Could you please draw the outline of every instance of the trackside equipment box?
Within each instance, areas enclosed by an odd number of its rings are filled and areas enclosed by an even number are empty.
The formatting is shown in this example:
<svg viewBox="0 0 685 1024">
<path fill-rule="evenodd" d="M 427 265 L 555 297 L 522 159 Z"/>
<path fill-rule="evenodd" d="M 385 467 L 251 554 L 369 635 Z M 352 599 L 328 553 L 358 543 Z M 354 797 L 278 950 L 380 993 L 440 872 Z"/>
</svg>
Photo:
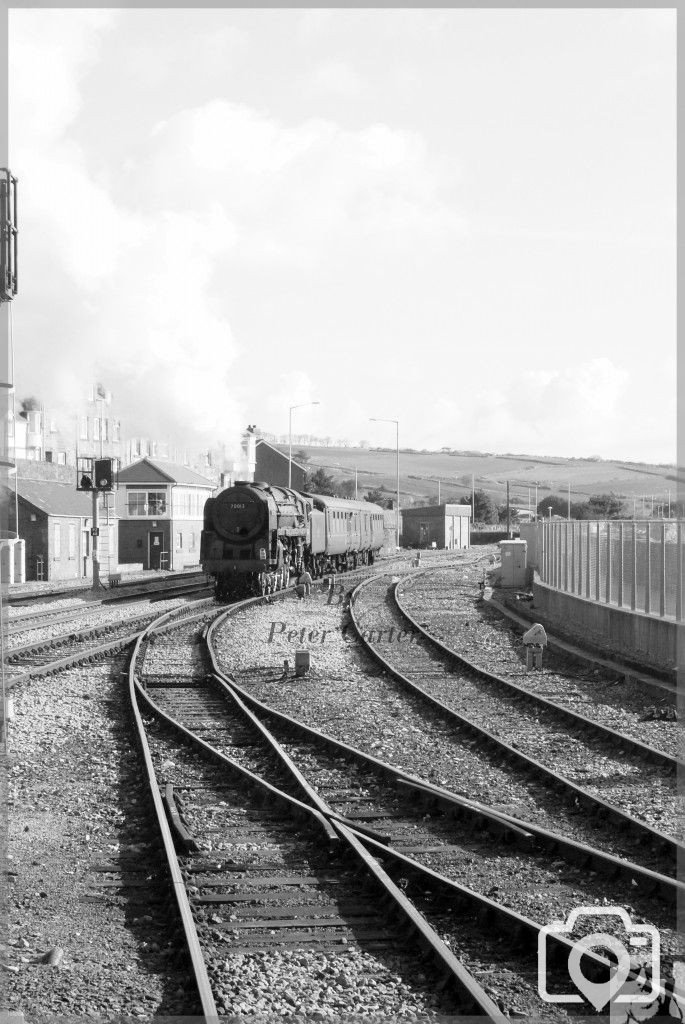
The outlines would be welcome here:
<svg viewBox="0 0 685 1024">
<path fill-rule="evenodd" d="M 501 580 L 501 585 L 505 587 L 524 587 L 526 583 L 527 553 L 527 541 L 519 539 L 500 541 L 502 571 Z"/>
</svg>

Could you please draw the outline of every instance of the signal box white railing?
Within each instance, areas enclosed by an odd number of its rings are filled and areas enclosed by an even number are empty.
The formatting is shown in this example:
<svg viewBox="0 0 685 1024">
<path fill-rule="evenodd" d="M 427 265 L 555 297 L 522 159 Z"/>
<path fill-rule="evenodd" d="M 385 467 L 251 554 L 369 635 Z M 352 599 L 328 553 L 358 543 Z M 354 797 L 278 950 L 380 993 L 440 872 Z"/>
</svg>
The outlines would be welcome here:
<svg viewBox="0 0 685 1024">
<path fill-rule="evenodd" d="M 546 520 L 539 523 L 538 541 L 541 545 L 538 570 L 541 581 L 559 590 L 585 598 L 649 615 L 683 622 L 683 546 L 685 539 L 685 524 L 684 520 L 634 521 L 572 521 Z"/>
</svg>

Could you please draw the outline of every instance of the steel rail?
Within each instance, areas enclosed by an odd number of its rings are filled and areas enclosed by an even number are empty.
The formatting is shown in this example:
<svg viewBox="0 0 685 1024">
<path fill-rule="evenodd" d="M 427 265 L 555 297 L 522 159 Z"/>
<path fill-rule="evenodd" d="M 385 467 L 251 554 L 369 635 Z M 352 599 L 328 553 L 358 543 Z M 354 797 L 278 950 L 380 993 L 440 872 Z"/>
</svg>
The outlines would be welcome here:
<svg viewBox="0 0 685 1024">
<path fill-rule="evenodd" d="M 436 889 L 457 903 L 471 905 L 477 909 L 479 925 L 486 927 L 495 921 L 510 939 L 513 947 L 536 951 L 540 954 L 542 942 L 548 940 L 551 946 L 552 957 L 548 957 L 548 963 L 562 965 L 566 979 L 568 959 L 576 945 L 560 933 L 552 930 L 513 910 L 424 865 L 398 850 L 384 845 L 358 832 L 359 842 L 373 853 L 375 857 L 385 862 L 389 861 L 400 866 L 404 875 L 421 883 L 422 889 Z M 580 958 L 581 974 L 592 981 L 602 983 L 608 981 L 616 962 L 587 949 Z M 665 996 L 667 992 L 662 984 L 653 988 L 654 997 Z M 628 975 L 633 981 L 637 980 L 637 972 L 631 968 Z"/>
<path fill-rule="evenodd" d="M 139 688 L 135 675 L 136 661 L 143 643 L 144 633 L 138 636 L 130 661 L 128 679 L 130 701 L 136 727 L 136 734 L 143 758 L 144 768 L 164 849 L 173 892 L 181 920 L 202 1010 L 205 1021 L 218 1020 L 218 1012 L 202 952 L 184 882 L 175 852 L 174 843 L 157 780 L 144 726 L 137 699 Z"/>
<path fill-rule="evenodd" d="M 34 678 L 39 678 L 86 662 L 90 663 L 104 656 L 123 649 L 136 641 L 140 635 L 144 635 L 149 627 L 148 623 L 146 627 L 135 630 L 134 632 L 84 650 L 73 652 L 69 655 L 25 670 L 6 679 L 5 685 L 7 689 L 11 689 L 22 683 Z M 187 606 L 170 610 L 158 618 L 162 619 L 173 616 L 186 615 L 198 617 L 205 613 L 196 611 L 197 605 Z M 36 649 L 50 645 L 45 643 L 41 644 L 27 645 L 29 649 Z M 20 652 L 23 648 L 16 648 Z"/>
<path fill-rule="evenodd" d="M 57 598 L 69 597 L 92 593 L 92 584 L 82 586 L 76 586 L 68 588 L 28 593 L 9 594 L 6 600 L 7 605 L 25 604 L 32 601 L 37 603 Z M 121 583 L 117 589 L 139 588 L 142 595 L 148 593 L 156 593 L 164 588 L 165 579 L 156 578 L 148 581 L 144 580 L 131 580 Z M 172 583 L 168 589 L 174 590 L 174 585 L 184 586 L 186 579 L 206 576 L 200 570 L 166 578 Z M 105 603 L 112 598 L 103 596 L 99 600 L 91 603 Z M 111 594 L 109 590 L 103 586 L 103 593 Z"/>
<path fill-rule="evenodd" d="M 415 933 L 419 944 L 438 964 L 443 976 L 443 981 L 450 981 L 454 990 L 458 995 L 462 1014 L 481 1015 L 495 1024 L 508 1024 L 510 1018 L 502 1012 L 498 1006 L 440 938 L 422 915 L 380 866 L 375 858 L 364 848 L 363 840 L 368 840 L 376 851 L 382 845 L 361 832 L 335 820 L 334 826 L 346 840 L 351 851 L 393 901 L 397 911 L 411 931 Z"/>
<path fill-rule="evenodd" d="M 398 588 L 412 578 L 406 578 L 394 584 L 392 590 L 394 600 L 399 611 L 424 639 L 447 657 L 463 666 L 474 675 L 507 690 L 531 704 L 539 706 L 552 713 L 586 733 L 591 733 L 609 741 L 621 749 L 633 751 L 646 761 L 663 765 L 676 772 L 678 768 L 685 768 L 685 761 L 642 742 L 628 735 L 589 718 L 550 699 L 536 694 L 516 683 L 479 666 L 429 633 L 402 604 Z"/>
<path fill-rule="evenodd" d="M 563 776 L 506 743 L 490 732 L 438 699 L 432 696 L 390 664 L 364 637 L 354 614 L 354 604 L 363 588 L 380 576 L 362 582 L 355 588 L 350 605 L 350 615 L 353 627 L 364 649 L 384 668 L 387 673 L 437 709 L 445 716 L 476 737 L 484 744 L 496 750 L 506 762 L 513 762 L 542 778 L 556 791 L 568 791 L 584 806 L 594 810 L 598 815 L 621 827 L 628 828 L 644 840 L 653 842 L 657 848 L 671 857 L 674 869 L 679 857 L 685 856 L 685 845 L 672 837 L 650 826 L 605 800 L 592 794 Z"/>
<path fill-rule="evenodd" d="M 562 857 L 574 865 L 588 865 L 610 876 L 620 875 L 636 882 L 648 892 L 659 892 L 668 898 L 685 897 L 685 882 L 598 849 L 500 811 L 495 811 L 485 805 L 435 785 L 364 752 L 281 712 L 262 702 L 239 686 L 230 676 L 215 667 L 214 674 L 218 680 L 230 686 L 246 705 L 265 718 L 272 718 L 309 741 L 319 743 L 348 759 L 352 759 L 382 773 L 397 785 L 411 787 L 427 805 L 435 803 L 451 813 L 466 816 L 477 822 L 486 822 L 491 833 L 497 837 L 505 836 L 525 849 L 536 838 L 543 848 Z M 216 667 L 214 652 L 210 648 L 210 654 Z M 353 827 L 359 830 L 359 825 L 355 822 Z"/>
<path fill-rule="evenodd" d="M 253 787 L 259 787 L 281 803 L 285 803 L 302 816 L 312 816 L 322 828 L 331 847 L 342 839 L 349 850 L 382 887 L 385 895 L 391 900 L 399 914 L 406 920 L 411 931 L 417 935 L 418 942 L 436 961 L 445 981 L 451 984 L 465 1012 L 477 1012 L 495 1024 L 506 1024 L 507 1018 L 390 879 L 374 859 L 359 844 L 357 836 L 363 834 L 373 840 L 376 834 L 374 830 L 356 828 L 353 836 L 345 818 L 336 814 L 322 800 L 316 800 L 320 807 L 306 804 L 287 794 L 242 766 L 199 737 L 158 706 L 139 680 L 134 677 L 137 696 L 142 697 L 153 712 L 164 720 L 194 746 L 240 775 Z M 282 761 L 294 774 L 310 799 L 316 798 L 314 792 L 285 753 L 281 751 Z M 274 750 L 279 751 L 280 746 L 243 704 L 242 709 Z M 215 624 L 234 608 L 219 614 L 205 632 L 205 637 Z M 230 687 L 222 682 L 223 691 L 230 691 Z M 238 707 L 242 704 L 236 696 L 235 702 Z"/>
</svg>

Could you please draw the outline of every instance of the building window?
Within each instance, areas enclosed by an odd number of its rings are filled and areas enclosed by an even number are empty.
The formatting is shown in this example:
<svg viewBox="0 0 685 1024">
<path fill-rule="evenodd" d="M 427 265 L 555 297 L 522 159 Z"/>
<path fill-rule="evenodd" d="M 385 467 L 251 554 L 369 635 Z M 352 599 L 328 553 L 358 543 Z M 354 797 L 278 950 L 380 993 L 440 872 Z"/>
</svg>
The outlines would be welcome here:
<svg viewBox="0 0 685 1024">
<path fill-rule="evenodd" d="M 58 560 L 61 556 L 61 527 L 59 523 L 53 525 L 53 560 Z"/>
<path fill-rule="evenodd" d="M 101 422 L 102 426 L 102 438 L 105 442 L 109 440 L 109 420 L 104 418 Z"/>
<path fill-rule="evenodd" d="M 45 453 L 45 460 L 48 464 L 53 462 L 53 455 L 52 451 L 46 450 Z"/>
<path fill-rule="evenodd" d="M 127 510 L 129 516 L 145 516 L 147 513 L 147 493 L 142 491 L 129 491 L 127 497 Z"/>
<path fill-rule="evenodd" d="M 195 533 L 191 532 L 189 535 L 189 543 L 188 550 L 192 552 L 196 551 L 195 542 Z"/>
<path fill-rule="evenodd" d="M 176 535 L 176 550 L 181 552 L 182 548 L 182 540 L 183 540 L 181 532 L 177 532 Z"/>
<path fill-rule="evenodd" d="M 112 425 L 112 439 L 115 443 L 120 441 L 120 422 L 117 420 L 113 420 Z"/>
<path fill-rule="evenodd" d="M 150 511 L 150 515 L 166 515 L 166 492 L 162 491 L 155 491 L 153 492 L 148 492 L 148 500 Z"/>
<path fill-rule="evenodd" d="M 129 516 L 141 516 L 153 517 L 166 515 L 167 508 L 165 491 L 128 491 L 127 498 L 127 508 Z"/>
<path fill-rule="evenodd" d="M 83 415 L 80 419 L 80 439 L 84 440 L 88 440 L 88 417 Z"/>
<path fill-rule="evenodd" d="M 75 559 L 76 555 L 76 528 L 74 524 L 69 524 L 68 529 L 68 555 L 69 559 Z"/>
<path fill-rule="evenodd" d="M 98 417 L 94 417 L 93 422 L 93 440 L 100 440 L 100 420 Z"/>
<path fill-rule="evenodd" d="M 56 460 L 58 465 L 66 465 L 66 452 L 57 452 L 57 458 Z"/>
</svg>

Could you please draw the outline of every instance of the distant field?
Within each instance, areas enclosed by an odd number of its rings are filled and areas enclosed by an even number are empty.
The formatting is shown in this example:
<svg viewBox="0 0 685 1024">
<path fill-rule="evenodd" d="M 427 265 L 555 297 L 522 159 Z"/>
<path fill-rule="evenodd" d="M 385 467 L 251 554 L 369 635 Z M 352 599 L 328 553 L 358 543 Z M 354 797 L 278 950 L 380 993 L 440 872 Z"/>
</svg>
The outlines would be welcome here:
<svg viewBox="0 0 685 1024">
<path fill-rule="evenodd" d="M 630 499 L 654 496 L 655 501 L 666 501 L 670 489 L 672 502 L 677 498 L 677 472 L 675 467 L 632 464 L 616 461 L 566 460 L 531 456 L 474 454 L 452 455 L 442 452 L 429 453 L 400 451 L 400 495 L 402 504 L 437 502 L 439 478 L 441 500 L 457 501 L 470 495 L 472 474 L 475 479 L 475 488 L 488 491 L 497 503 L 506 500 L 506 486 L 509 481 L 511 503 L 524 506 L 534 502 L 536 481 L 538 485 L 538 500 L 550 493 L 567 495 L 570 483 L 572 501 L 585 501 L 591 494 L 612 492 Z M 371 488 L 384 487 L 391 493 L 396 493 L 396 454 L 394 450 L 293 446 L 293 452 L 302 451 L 309 455 L 308 466 L 314 469 L 321 467 L 336 480 L 354 479 L 356 468 L 359 497 Z M 685 471 L 680 469 L 681 488 L 685 491 Z M 288 447 L 276 446 L 286 453 Z"/>
</svg>

